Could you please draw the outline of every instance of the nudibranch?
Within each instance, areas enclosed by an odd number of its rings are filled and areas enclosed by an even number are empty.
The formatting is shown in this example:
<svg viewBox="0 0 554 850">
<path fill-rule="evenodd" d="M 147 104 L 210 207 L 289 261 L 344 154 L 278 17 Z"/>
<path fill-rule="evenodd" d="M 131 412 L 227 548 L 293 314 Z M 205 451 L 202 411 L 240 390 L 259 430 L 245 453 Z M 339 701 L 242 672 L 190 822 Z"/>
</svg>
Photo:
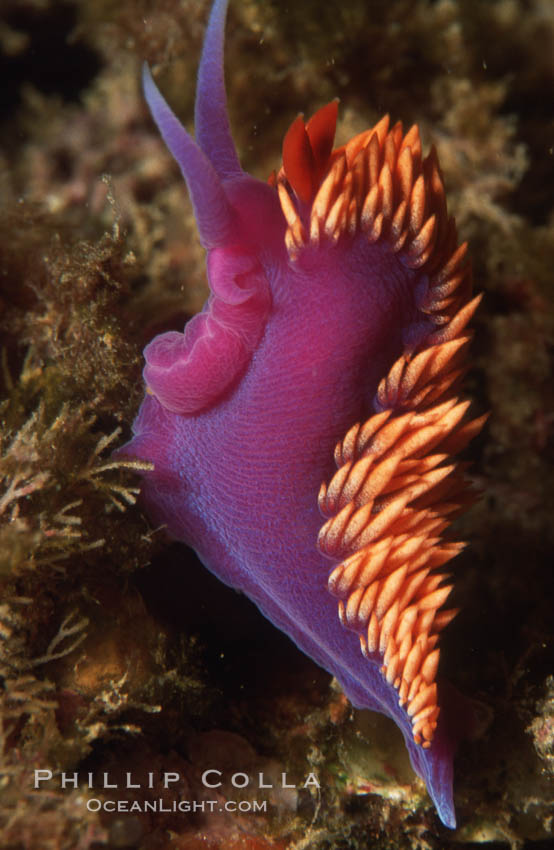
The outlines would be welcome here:
<svg viewBox="0 0 554 850">
<path fill-rule="evenodd" d="M 466 327 L 480 299 L 471 297 L 471 276 L 465 244 L 458 246 L 455 224 L 447 214 L 443 183 L 434 149 L 423 159 L 417 126 L 406 132 L 387 118 L 335 149 L 336 101 L 320 109 L 307 123 L 299 116 L 285 135 L 282 168 L 265 184 L 242 171 L 230 133 L 223 73 L 223 46 L 227 0 L 216 0 L 211 11 L 198 75 L 194 141 L 177 120 L 144 68 L 144 91 L 151 113 L 186 180 L 207 262 L 210 295 L 202 311 L 180 332 L 163 333 L 146 346 L 144 375 L 147 391 L 124 453 L 154 462 L 143 482 L 142 501 L 153 520 L 195 549 L 203 563 L 226 583 L 246 593 L 306 653 L 335 676 L 354 706 L 380 711 L 394 719 L 404 735 L 414 769 L 423 778 L 444 824 L 454 828 L 452 768 L 454 741 L 442 714 L 437 675 L 439 634 L 457 611 L 442 608 L 452 588 L 441 569 L 463 546 L 444 537 L 451 520 L 469 499 L 462 469 L 452 459 L 480 429 L 483 419 L 467 419 L 468 402 L 458 398 L 470 337 Z"/>
</svg>

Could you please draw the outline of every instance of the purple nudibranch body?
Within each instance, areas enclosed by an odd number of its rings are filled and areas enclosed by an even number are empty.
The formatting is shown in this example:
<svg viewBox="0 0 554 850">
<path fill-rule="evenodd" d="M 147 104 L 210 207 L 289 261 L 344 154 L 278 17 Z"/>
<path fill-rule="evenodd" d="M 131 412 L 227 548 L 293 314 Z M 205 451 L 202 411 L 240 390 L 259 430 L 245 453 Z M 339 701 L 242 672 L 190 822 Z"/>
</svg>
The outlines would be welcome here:
<svg viewBox="0 0 554 850">
<path fill-rule="evenodd" d="M 384 678 L 380 653 L 361 654 L 359 635 L 340 624 L 336 603 L 327 586 L 333 563 L 316 545 L 323 520 L 318 505 L 319 487 L 335 473 L 334 447 L 353 426 L 383 409 L 375 398 L 382 378 L 407 349 L 414 351 L 438 328 L 420 306 L 431 279 L 416 266 L 401 262 L 387 240 L 368 240 L 366 233 L 352 231 L 335 239 L 317 235 L 298 248 L 287 241 L 287 222 L 277 189 L 242 172 L 230 133 L 223 77 L 223 45 L 227 0 L 216 0 L 212 9 L 199 70 L 195 113 L 196 142 L 187 134 L 161 96 L 146 67 L 143 75 L 146 99 L 163 138 L 181 167 L 194 207 L 200 238 L 207 252 L 207 270 L 211 294 L 203 310 L 186 325 L 184 333 L 170 332 L 157 337 L 146 347 L 144 376 L 148 389 L 133 427 L 134 437 L 122 452 L 154 463 L 154 469 L 143 476 L 142 501 L 150 517 L 195 550 L 205 566 L 226 583 L 245 592 L 274 624 L 288 634 L 302 650 L 337 678 L 354 707 L 376 710 L 390 716 L 402 730 L 414 769 L 423 778 L 444 825 L 455 827 L 452 791 L 453 741 L 441 716 L 426 749 L 414 742 L 412 722 L 393 685 Z M 294 197 L 295 213 L 305 230 L 309 228 L 310 202 Z"/>
</svg>

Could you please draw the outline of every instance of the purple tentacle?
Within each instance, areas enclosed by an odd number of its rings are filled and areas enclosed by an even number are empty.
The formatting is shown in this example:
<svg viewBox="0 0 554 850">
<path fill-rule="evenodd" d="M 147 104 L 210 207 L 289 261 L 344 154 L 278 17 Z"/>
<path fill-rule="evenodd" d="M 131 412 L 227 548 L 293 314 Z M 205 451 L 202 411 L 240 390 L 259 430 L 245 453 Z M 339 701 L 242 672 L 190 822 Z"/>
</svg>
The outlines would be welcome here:
<svg viewBox="0 0 554 850">
<path fill-rule="evenodd" d="M 198 143 L 222 179 L 240 175 L 242 171 L 232 137 L 228 118 L 224 74 L 224 44 L 225 24 L 228 0 L 216 0 L 213 6 L 206 32 L 198 74 L 195 109 L 195 135 Z"/>
<path fill-rule="evenodd" d="M 172 111 L 156 86 L 146 62 L 143 67 L 143 84 L 145 96 L 154 119 L 166 144 L 178 163 L 186 181 L 193 205 L 201 243 L 207 248 L 223 245 L 229 240 L 233 219 L 233 213 L 218 175 L 207 156 L 187 132 Z"/>
</svg>

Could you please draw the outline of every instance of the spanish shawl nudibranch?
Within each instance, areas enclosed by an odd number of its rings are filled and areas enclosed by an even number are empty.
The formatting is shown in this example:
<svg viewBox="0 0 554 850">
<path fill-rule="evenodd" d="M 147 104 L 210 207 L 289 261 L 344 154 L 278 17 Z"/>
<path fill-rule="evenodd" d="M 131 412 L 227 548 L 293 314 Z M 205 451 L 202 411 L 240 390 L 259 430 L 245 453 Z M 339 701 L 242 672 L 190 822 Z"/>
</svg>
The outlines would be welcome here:
<svg viewBox="0 0 554 850">
<path fill-rule="evenodd" d="M 464 245 L 458 246 L 454 222 L 447 215 L 443 184 L 434 150 L 423 159 L 417 126 L 404 135 L 400 123 L 389 129 L 388 118 L 333 150 L 337 104 L 324 106 L 306 123 L 298 116 L 284 137 L 282 169 L 266 185 L 242 172 L 230 133 L 224 88 L 223 47 L 227 0 L 214 0 L 198 74 L 195 116 L 196 142 L 185 132 L 144 68 L 144 92 L 154 118 L 187 183 L 206 257 L 211 293 L 204 308 L 183 330 L 159 335 L 145 348 L 147 393 L 134 424 L 134 436 L 123 452 L 155 463 L 143 480 L 143 501 L 152 518 L 195 549 L 204 564 L 226 583 L 243 591 L 314 660 L 336 676 L 354 707 L 375 709 L 393 718 L 403 732 L 414 769 L 424 779 L 444 825 L 455 827 L 452 793 L 453 739 L 441 713 L 436 679 L 439 634 L 457 611 L 441 609 L 451 590 L 439 568 L 459 552 L 463 544 L 443 540 L 443 532 L 468 498 L 463 476 L 451 459 L 481 427 L 483 419 L 463 420 L 469 404 L 456 397 L 470 337 L 465 329 L 480 299 L 471 299 L 471 276 Z"/>
</svg>

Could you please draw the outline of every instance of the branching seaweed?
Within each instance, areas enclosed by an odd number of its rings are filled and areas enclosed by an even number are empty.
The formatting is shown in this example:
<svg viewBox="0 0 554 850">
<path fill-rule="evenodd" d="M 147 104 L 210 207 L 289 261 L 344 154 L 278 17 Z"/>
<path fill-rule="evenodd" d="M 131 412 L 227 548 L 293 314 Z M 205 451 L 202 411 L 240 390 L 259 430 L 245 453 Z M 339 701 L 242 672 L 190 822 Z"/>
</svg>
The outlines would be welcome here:
<svg viewBox="0 0 554 850">
<path fill-rule="evenodd" d="M 89 828 L 99 841 L 106 834 L 93 817 L 81 812 L 74 795 L 53 791 L 41 795 L 34 790 L 34 769 L 43 765 L 55 765 L 57 761 L 56 750 L 62 739 L 56 720 L 56 714 L 59 704 L 54 683 L 47 680 L 41 681 L 30 670 L 74 651 L 85 636 L 86 621 L 73 612 L 63 621 L 43 657 L 31 659 L 28 654 L 28 612 L 33 600 L 21 597 L 0 606 L 0 753 L 2 784 L 2 803 L 0 807 L 0 833 L 5 847 L 27 835 L 27 846 L 60 847 L 63 834 L 76 834 L 81 827 L 83 815 L 89 820 Z M 52 844 L 38 844 L 42 839 L 40 832 L 46 831 Z M 68 807 L 62 818 L 56 810 Z M 41 823 L 40 830 L 35 835 L 35 825 Z M 63 645 L 68 638 L 72 639 L 69 644 Z"/>
<path fill-rule="evenodd" d="M 110 434 L 101 437 L 81 473 L 80 478 L 90 483 L 100 492 L 106 495 L 118 510 L 124 511 L 127 506 L 136 504 L 136 498 L 140 491 L 139 487 L 126 486 L 103 476 L 107 471 L 128 469 L 137 472 L 145 471 L 153 468 L 153 464 L 141 461 L 117 460 L 96 463 L 99 457 L 120 435 L 122 430 L 119 426 Z"/>
<path fill-rule="evenodd" d="M 151 465 L 109 457 L 123 433 L 119 422 L 130 420 L 135 399 L 128 388 L 137 385 L 138 352 L 119 332 L 118 303 L 128 283 L 127 272 L 132 267 L 118 226 L 94 243 L 83 241 L 72 245 L 62 228 L 52 234 L 52 223 L 28 210 L 0 214 L 1 290 L 3 347 L 0 372 L 0 649 L 0 759 L 2 766 L 2 796 L 0 802 L 0 838 L 15 848 L 85 848 L 106 838 L 97 816 L 85 810 L 82 792 L 33 789 L 33 770 L 40 767 L 58 771 L 79 763 L 97 740 L 115 729 L 137 734 L 141 726 L 120 716 L 132 707 L 144 713 L 152 707 L 143 693 L 137 698 L 133 683 L 118 688 L 118 676 L 102 678 L 102 608 L 96 598 L 104 593 L 120 599 L 119 578 L 146 561 L 153 541 L 139 512 L 129 513 L 122 524 L 122 512 L 135 504 L 139 490 L 139 474 Z M 77 673 L 82 668 L 100 671 L 90 685 L 77 682 Z"/>
<path fill-rule="evenodd" d="M 103 460 L 102 456 L 122 432 L 118 426 L 111 434 L 98 437 L 93 433 L 97 418 L 84 404 L 73 410 L 67 402 L 50 421 L 45 403 L 41 401 L 17 431 L 7 429 L 0 437 L 0 532 L 0 569 L 2 573 L 50 564 L 103 546 L 106 538 L 94 535 L 94 525 L 89 522 L 100 506 L 100 516 L 113 507 L 121 511 L 136 501 L 139 487 L 125 481 L 124 474 L 149 469 L 151 464 L 125 460 Z M 13 414 L 8 405 L 5 409 L 5 418 L 8 422 Z M 91 447 L 83 463 L 82 456 L 88 443 Z"/>
</svg>

